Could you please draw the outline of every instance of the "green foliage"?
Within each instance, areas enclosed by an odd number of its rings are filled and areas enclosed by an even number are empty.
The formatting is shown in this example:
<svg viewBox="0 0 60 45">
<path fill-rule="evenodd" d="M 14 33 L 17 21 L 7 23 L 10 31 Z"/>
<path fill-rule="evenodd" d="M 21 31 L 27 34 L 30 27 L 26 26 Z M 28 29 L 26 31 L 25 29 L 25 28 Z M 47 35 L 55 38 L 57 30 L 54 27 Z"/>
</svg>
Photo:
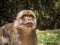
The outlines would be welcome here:
<svg viewBox="0 0 60 45">
<path fill-rule="evenodd" d="M 53 31 L 46 31 L 42 32 L 42 31 L 37 34 L 38 40 L 38 44 L 42 44 L 41 43 L 48 45 L 58 45 L 58 43 L 60 40 L 60 32 L 59 34 L 60 31 L 53 30 L 55 31 L 51 30 Z"/>
<path fill-rule="evenodd" d="M 56 43 L 57 40 L 55 35 L 53 36 L 48 35 L 44 33 L 40 34 L 38 36 L 39 41 L 38 39 L 39 44 L 40 42 L 43 43 Z"/>
</svg>

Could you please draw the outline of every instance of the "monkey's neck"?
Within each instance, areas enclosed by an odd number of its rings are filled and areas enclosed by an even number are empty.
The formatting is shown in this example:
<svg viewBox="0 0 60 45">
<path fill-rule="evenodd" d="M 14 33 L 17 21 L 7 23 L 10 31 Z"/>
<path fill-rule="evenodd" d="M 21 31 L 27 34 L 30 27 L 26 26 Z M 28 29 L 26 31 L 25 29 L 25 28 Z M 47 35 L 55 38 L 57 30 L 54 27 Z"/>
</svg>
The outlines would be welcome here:
<svg viewBox="0 0 60 45">
<path fill-rule="evenodd" d="M 21 43 L 21 45 L 36 45 L 36 34 L 35 30 L 31 30 L 30 28 L 24 28 L 26 29 L 18 30 Z"/>
</svg>

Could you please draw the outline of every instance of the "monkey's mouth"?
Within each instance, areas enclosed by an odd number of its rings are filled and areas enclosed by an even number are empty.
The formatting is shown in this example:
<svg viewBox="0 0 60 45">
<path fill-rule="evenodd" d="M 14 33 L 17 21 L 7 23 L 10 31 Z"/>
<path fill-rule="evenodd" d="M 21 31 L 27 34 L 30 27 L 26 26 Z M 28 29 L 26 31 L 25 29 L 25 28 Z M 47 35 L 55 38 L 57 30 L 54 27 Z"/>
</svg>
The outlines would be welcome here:
<svg viewBox="0 0 60 45">
<path fill-rule="evenodd" d="M 25 24 L 26 26 L 31 27 L 33 26 L 33 23 L 31 22 L 29 22 Z"/>
</svg>

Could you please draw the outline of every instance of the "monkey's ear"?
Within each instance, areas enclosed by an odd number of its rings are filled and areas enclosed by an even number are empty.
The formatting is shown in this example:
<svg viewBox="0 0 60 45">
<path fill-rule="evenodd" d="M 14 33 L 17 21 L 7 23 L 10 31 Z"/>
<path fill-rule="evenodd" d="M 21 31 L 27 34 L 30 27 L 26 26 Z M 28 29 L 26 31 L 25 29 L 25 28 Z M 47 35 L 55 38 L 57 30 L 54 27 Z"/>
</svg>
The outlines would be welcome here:
<svg viewBox="0 0 60 45">
<path fill-rule="evenodd" d="M 18 20 L 15 20 L 14 25 L 13 23 L 14 27 L 18 28 L 22 28 L 24 26 L 20 23 L 23 23 L 18 21 Z"/>
</svg>

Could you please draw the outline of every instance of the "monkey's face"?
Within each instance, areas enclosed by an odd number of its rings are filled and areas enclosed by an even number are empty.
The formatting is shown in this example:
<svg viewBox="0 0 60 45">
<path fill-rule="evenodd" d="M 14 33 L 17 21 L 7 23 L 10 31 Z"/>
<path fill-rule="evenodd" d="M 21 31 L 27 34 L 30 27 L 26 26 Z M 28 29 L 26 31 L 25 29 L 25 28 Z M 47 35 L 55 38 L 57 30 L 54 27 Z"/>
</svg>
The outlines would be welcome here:
<svg viewBox="0 0 60 45">
<path fill-rule="evenodd" d="M 17 26 L 22 27 L 23 26 L 27 27 L 36 28 L 36 17 L 34 13 L 30 10 L 24 10 L 18 13 L 16 21 L 17 21 Z M 16 24 L 15 23 L 15 25 L 16 25 Z"/>
<path fill-rule="evenodd" d="M 23 25 L 24 25 L 28 27 L 32 27 L 34 24 L 34 16 L 30 14 L 24 14 L 21 18 L 23 22 L 22 21 Z"/>
</svg>

